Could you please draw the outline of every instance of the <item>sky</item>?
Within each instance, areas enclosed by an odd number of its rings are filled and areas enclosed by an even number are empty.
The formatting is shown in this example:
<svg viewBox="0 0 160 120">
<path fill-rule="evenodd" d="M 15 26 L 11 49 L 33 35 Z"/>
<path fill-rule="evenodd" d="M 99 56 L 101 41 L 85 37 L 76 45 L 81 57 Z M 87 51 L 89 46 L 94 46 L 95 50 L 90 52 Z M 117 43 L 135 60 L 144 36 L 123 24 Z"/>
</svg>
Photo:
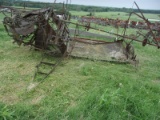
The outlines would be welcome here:
<svg viewBox="0 0 160 120">
<path fill-rule="evenodd" d="M 160 0 L 68 0 L 69 3 L 71 2 L 71 4 L 87 5 L 99 6 L 110 7 L 116 7 L 123 8 L 121 7 L 132 8 L 137 8 L 135 7 L 137 6 L 133 5 L 134 1 L 137 3 L 140 8 L 141 9 L 145 9 L 160 10 Z M 55 0 L 28 0 L 31 1 L 47 2 L 52 2 L 52 4 Z M 67 0 L 56 0 L 56 4 L 57 3 L 62 2 L 66 2 Z"/>
</svg>

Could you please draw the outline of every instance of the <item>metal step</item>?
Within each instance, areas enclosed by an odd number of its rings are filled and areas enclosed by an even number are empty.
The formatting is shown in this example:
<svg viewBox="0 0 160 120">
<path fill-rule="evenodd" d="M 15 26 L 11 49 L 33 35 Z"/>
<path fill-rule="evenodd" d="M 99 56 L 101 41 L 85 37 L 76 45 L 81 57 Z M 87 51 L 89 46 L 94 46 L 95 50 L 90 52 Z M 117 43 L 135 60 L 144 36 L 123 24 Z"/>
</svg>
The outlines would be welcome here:
<svg viewBox="0 0 160 120">
<path fill-rule="evenodd" d="M 48 73 L 43 73 L 45 72 L 38 71 L 37 73 L 45 75 L 48 75 Z"/>
<path fill-rule="evenodd" d="M 50 65 L 54 66 L 55 64 L 55 63 L 43 62 L 40 63 L 43 64 Z"/>
</svg>

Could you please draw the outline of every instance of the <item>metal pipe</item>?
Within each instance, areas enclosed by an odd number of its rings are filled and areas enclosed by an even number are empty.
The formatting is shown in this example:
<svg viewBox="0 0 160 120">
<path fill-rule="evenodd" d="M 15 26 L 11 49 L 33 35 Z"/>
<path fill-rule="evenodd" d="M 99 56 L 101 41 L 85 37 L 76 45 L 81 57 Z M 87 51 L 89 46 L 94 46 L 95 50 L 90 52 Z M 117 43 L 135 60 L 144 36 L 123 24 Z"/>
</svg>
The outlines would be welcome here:
<svg viewBox="0 0 160 120">
<path fill-rule="evenodd" d="M 127 36 L 121 35 L 114 33 L 103 30 L 95 28 L 90 26 L 91 29 L 97 30 L 105 33 L 109 33 L 109 34 L 113 35 L 124 38 L 133 40 L 138 42 L 142 42 L 141 43 L 143 42 L 134 38 L 129 37 Z M 87 26 L 80 24 L 69 21 L 64 20 L 60 20 L 62 21 L 73 24 L 80 26 L 87 27 Z M 146 43 L 153 46 L 156 46 L 157 48 L 157 45 L 150 43 Z"/>
</svg>

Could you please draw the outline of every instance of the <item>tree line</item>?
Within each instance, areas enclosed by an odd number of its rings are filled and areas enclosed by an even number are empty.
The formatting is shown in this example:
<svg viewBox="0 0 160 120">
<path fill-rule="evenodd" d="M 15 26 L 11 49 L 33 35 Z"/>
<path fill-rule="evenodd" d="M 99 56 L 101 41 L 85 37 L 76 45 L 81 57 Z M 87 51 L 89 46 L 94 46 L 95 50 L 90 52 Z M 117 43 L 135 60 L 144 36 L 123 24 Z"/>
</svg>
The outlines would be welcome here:
<svg viewBox="0 0 160 120">
<path fill-rule="evenodd" d="M 70 4 L 68 4 L 64 6 L 67 7 L 68 10 L 77 11 L 83 11 L 92 13 L 95 12 L 112 12 L 117 11 L 122 12 L 126 12 L 128 13 L 133 11 L 136 12 L 140 12 L 136 9 L 126 8 L 125 7 L 121 8 L 107 7 L 90 6 L 80 5 Z M 58 9 L 62 8 L 63 4 L 64 3 L 54 3 L 56 4 L 50 3 L 38 2 L 34 2 L 22 0 L 0 0 L 0 5 L 13 6 L 13 5 L 16 6 L 22 6 L 36 8 L 52 7 L 55 7 L 53 8 Z M 147 10 L 142 9 L 140 10 L 144 13 L 149 13 L 160 14 L 160 10 Z"/>
</svg>

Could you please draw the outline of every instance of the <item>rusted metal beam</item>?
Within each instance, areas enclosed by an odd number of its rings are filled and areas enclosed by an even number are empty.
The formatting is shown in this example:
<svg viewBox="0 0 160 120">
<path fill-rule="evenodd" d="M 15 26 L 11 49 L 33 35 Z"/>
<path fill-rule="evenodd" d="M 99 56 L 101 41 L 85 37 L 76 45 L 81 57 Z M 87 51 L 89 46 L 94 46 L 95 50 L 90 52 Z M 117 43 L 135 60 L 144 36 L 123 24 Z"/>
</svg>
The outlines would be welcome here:
<svg viewBox="0 0 160 120">
<path fill-rule="evenodd" d="M 126 39 L 128 39 L 136 41 L 141 43 L 143 42 L 139 40 L 131 37 L 118 34 L 110 32 L 96 28 L 90 26 L 89 28 L 95 30 L 99 31 L 110 34 L 111 35 L 113 35 L 123 38 L 123 40 Z M 84 27 L 88 27 L 88 26 L 81 24 L 75 23 L 70 21 L 62 20 L 64 22 L 70 23 L 76 25 Z M 146 43 L 153 46 L 157 46 L 157 45 L 150 43 Z"/>
</svg>

